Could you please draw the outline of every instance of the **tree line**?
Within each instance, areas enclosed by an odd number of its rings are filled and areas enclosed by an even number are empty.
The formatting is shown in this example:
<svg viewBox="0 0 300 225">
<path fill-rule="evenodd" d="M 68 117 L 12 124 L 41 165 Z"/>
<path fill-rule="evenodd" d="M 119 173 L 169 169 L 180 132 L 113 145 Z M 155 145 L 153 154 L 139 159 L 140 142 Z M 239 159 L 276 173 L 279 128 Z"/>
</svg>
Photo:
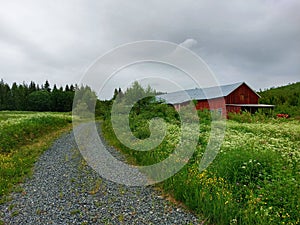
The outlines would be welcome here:
<svg viewBox="0 0 300 225">
<path fill-rule="evenodd" d="M 300 82 L 295 83 L 284 86 L 275 88 L 271 88 L 263 91 L 260 91 L 259 94 L 261 96 L 260 103 L 269 104 L 275 105 L 275 110 L 274 108 L 275 113 L 285 113 L 290 115 L 291 116 L 300 116 Z"/>
<path fill-rule="evenodd" d="M 67 85 L 63 88 L 64 87 L 58 87 L 54 84 L 52 89 L 49 82 L 47 81 L 41 86 L 32 81 L 27 85 L 24 81 L 22 84 L 18 84 L 15 82 L 10 86 L 1 79 L 0 84 L 0 110 L 6 110 L 29 111 L 48 111 L 67 112 L 72 110 L 73 101 L 75 90 L 79 87 L 72 85 Z"/>
<path fill-rule="evenodd" d="M 96 116 L 104 117 L 110 113 L 110 108 L 114 100 L 120 101 L 124 101 L 128 104 L 132 103 L 136 97 L 141 97 L 150 93 L 154 95 L 159 94 L 159 93 L 149 87 L 144 89 L 138 82 L 134 82 L 133 85 L 124 92 L 119 88 L 114 90 L 112 99 L 103 101 L 98 100 L 96 94 L 89 86 L 68 85 L 58 87 L 54 84 L 52 88 L 47 79 L 44 84 L 40 85 L 32 81 L 27 85 L 24 81 L 21 85 L 15 82 L 11 85 L 7 84 L 1 78 L 0 83 L 0 110 L 33 111 L 46 111 L 69 112 L 72 110 L 75 93 L 76 90 L 77 95 L 77 102 L 74 102 L 77 108 L 82 111 L 86 110 L 92 113 L 95 109 Z M 286 113 L 292 116 L 300 116 L 300 82 L 281 87 L 273 88 L 258 92 L 261 96 L 260 103 L 271 104 L 275 105 L 275 113 Z M 139 101 L 138 105 L 140 106 L 150 99 Z"/>
</svg>

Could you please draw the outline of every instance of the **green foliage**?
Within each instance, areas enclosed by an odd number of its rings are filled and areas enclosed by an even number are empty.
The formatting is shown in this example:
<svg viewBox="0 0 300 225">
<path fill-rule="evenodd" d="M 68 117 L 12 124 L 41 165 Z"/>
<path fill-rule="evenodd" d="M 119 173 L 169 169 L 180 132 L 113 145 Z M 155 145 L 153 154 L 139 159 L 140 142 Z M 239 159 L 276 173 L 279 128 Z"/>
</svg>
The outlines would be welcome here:
<svg viewBox="0 0 300 225">
<path fill-rule="evenodd" d="M 76 106 L 73 111 L 73 115 L 79 116 L 81 118 L 92 118 L 93 114 L 92 113 L 89 109 L 88 105 L 84 102 L 82 101 L 78 101 Z"/>
<path fill-rule="evenodd" d="M 97 103 L 97 97 L 95 92 L 91 90 L 91 88 L 87 86 L 82 86 L 76 90 L 76 93 L 74 98 L 73 107 L 73 114 L 82 118 L 93 118 L 93 116 L 95 112 L 95 107 Z"/>
<path fill-rule="evenodd" d="M 51 109 L 51 96 L 49 92 L 45 91 L 38 91 L 31 93 L 28 97 L 28 102 L 30 106 L 29 109 L 31 111 L 50 111 Z"/>
<path fill-rule="evenodd" d="M 105 100 L 103 101 L 97 100 L 95 108 L 95 114 L 96 118 L 102 119 L 109 118 L 110 114 L 110 113 L 112 102 L 111 100 Z"/>
<path fill-rule="evenodd" d="M 259 111 L 255 113 L 254 114 L 249 112 L 244 111 L 240 113 L 228 113 L 228 119 L 242 123 L 248 123 L 263 122 L 274 121 L 275 116 L 274 118 L 273 114 L 266 114 L 265 112 L 261 111 Z"/>
<path fill-rule="evenodd" d="M 90 112 L 94 112 L 95 108 L 95 106 L 97 99 L 96 93 L 88 86 L 80 86 L 76 91 L 76 96 L 73 103 L 73 107 L 76 108 L 77 104 L 81 102 L 83 102 L 87 105 L 88 109 Z"/>
<path fill-rule="evenodd" d="M 127 89 L 123 96 L 119 96 L 124 99 L 123 100 L 127 105 L 131 105 L 138 101 L 139 101 L 140 104 L 143 104 L 144 101 L 143 100 L 145 97 L 154 96 L 156 92 L 155 91 L 154 89 L 153 91 L 149 85 L 145 90 L 137 81 L 135 81 L 130 88 Z"/>
<path fill-rule="evenodd" d="M 13 83 L 11 87 L 2 80 L 0 82 L 0 110 L 38 111 L 47 111 L 68 112 L 72 110 L 72 106 L 75 90 L 76 88 L 72 85 L 69 87 L 67 84 L 64 91 L 62 87 L 58 89 L 55 84 L 52 90 L 51 89 L 50 84 L 47 80 L 41 89 L 32 80 L 28 86 L 26 83 L 21 84 Z"/>
<path fill-rule="evenodd" d="M 161 155 L 167 156 L 169 152 L 163 152 L 158 150 L 145 152 L 141 151 L 133 151 L 125 146 L 117 140 L 110 121 L 111 117 L 110 111 L 113 103 L 117 105 L 116 107 L 120 109 L 119 113 L 125 113 L 121 110 L 132 106 L 132 107 L 129 113 L 129 124 L 133 135 L 139 139 L 147 139 L 150 135 L 149 122 L 150 120 L 160 118 L 166 121 L 170 126 L 167 132 L 172 132 L 172 127 L 176 129 L 180 126 L 179 115 L 173 107 L 155 102 L 154 96 L 156 92 L 149 87 L 145 89 L 138 83 L 134 82 L 132 86 L 126 90 L 126 92 L 120 96 L 116 96 L 113 101 L 105 104 L 102 101 L 102 106 L 104 106 L 106 113 L 103 113 L 104 122 L 102 123 L 103 129 L 107 131 L 104 135 L 119 148 L 123 149 L 123 152 L 136 161 L 140 163 L 152 164 L 159 161 Z M 167 143 L 164 142 L 158 147 L 161 151 Z M 125 133 L 123 138 L 130 139 L 130 137 Z M 160 156 L 156 156 L 156 152 L 159 152 Z M 121 124 L 122 120 L 116 123 Z"/>
<path fill-rule="evenodd" d="M 300 82 L 296 82 L 298 83 L 290 84 L 285 86 L 274 88 L 259 92 L 262 98 L 260 99 L 260 103 L 268 104 L 272 104 L 275 105 L 275 113 L 283 113 L 288 114 L 291 116 L 300 116 Z"/>
<path fill-rule="evenodd" d="M 36 138 L 67 124 L 67 123 L 71 123 L 71 118 L 68 116 L 63 114 L 39 113 L 28 113 L 24 114 L 18 113 L 18 117 L 14 119 L 14 113 L 2 112 L 1 111 L 0 115 L 4 114 L 7 119 L 0 121 L 0 128 L 1 126 L 0 135 L 0 154 L 5 152 L 8 153 L 12 151 L 12 150 L 25 144 L 28 144 Z M 12 118 L 9 116 L 12 115 Z"/>
<path fill-rule="evenodd" d="M 163 104 L 152 102 L 148 97 L 148 102 L 144 99 L 142 99 L 143 103 L 143 107 L 141 107 L 140 102 L 137 102 L 132 108 L 129 115 L 129 122 L 130 128 L 134 136 L 139 139 L 147 139 L 150 135 L 149 122 L 151 119 L 160 118 L 164 119 L 169 125 L 166 136 L 167 137 L 173 133 L 177 133 L 180 126 L 180 123 L 178 119 L 178 114 L 173 107 Z M 163 151 L 168 143 L 172 140 L 167 138 L 158 146 L 158 148 L 152 151 L 135 151 L 128 148 L 118 141 L 113 130 L 110 119 L 110 116 L 106 117 L 102 124 L 102 129 L 103 127 L 105 137 L 117 147 L 123 150 L 123 152 L 138 164 L 146 164 L 148 165 L 156 163 L 160 161 L 162 157 L 166 157 L 173 151 Z M 174 138 L 172 145 L 176 145 L 177 141 Z M 123 138 L 131 138 L 126 136 Z M 126 133 L 123 135 L 127 135 Z"/>
<path fill-rule="evenodd" d="M 60 89 L 54 88 L 51 94 L 51 102 L 52 106 L 51 107 L 52 111 L 63 112 L 68 112 L 72 110 L 73 101 L 74 95 L 74 90 L 72 91 L 64 91 Z"/>
<path fill-rule="evenodd" d="M 54 139 L 60 135 L 62 130 L 65 130 L 65 127 L 70 127 L 71 119 L 70 115 L 60 113 L 43 113 L 21 112 L 10 112 L 6 111 L 4 112 L 0 112 L 0 185 L 0 203 L 6 199 L 6 194 L 15 189 L 15 185 L 23 181 L 26 176 L 30 175 L 33 165 L 40 154 L 49 147 L 49 145 Z"/>
<path fill-rule="evenodd" d="M 299 192 L 300 174 L 299 164 L 300 160 L 299 148 L 300 140 L 300 125 L 298 120 L 281 120 L 265 116 L 262 112 L 254 115 L 245 112 L 240 115 L 229 115 L 231 119 L 227 121 L 226 135 L 219 153 L 213 163 L 205 171 L 199 171 L 199 163 L 207 145 L 210 133 L 211 115 L 209 111 L 198 111 L 200 123 L 199 139 L 197 149 L 193 156 L 181 170 L 172 177 L 158 185 L 178 200 L 207 219 L 209 223 L 218 224 L 300 224 L 299 216 L 300 198 Z M 126 154 L 130 160 L 138 165 L 151 165 L 161 161 L 174 151 L 178 142 L 180 133 L 180 119 L 178 114 L 173 108 L 163 104 L 154 103 L 151 99 L 144 99 L 143 103 L 137 102 L 132 108 L 130 114 L 130 127 L 135 137 L 142 139 L 148 138 L 150 134 L 149 125 L 149 120 L 156 117 L 162 117 L 167 123 L 167 133 L 162 143 L 153 150 L 144 152 L 132 150 L 123 145 L 116 137 L 111 125 L 110 117 L 105 117 L 102 127 L 106 140 Z"/>
<path fill-rule="evenodd" d="M 244 185 L 248 186 L 252 185 L 254 189 L 262 182 L 269 179 L 271 175 L 277 171 L 272 171 L 275 164 L 275 169 L 280 162 L 280 156 L 278 153 L 268 152 L 258 152 L 251 149 L 240 148 L 236 148 L 231 150 L 229 154 L 225 156 L 221 155 L 217 158 L 215 163 L 216 169 L 215 173 L 219 176 L 225 178 L 230 182 L 239 185 Z"/>
<path fill-rule="evenodd" d="M 137 138 L 144 139 L 150 136 L 149 123 L 147 122 L 154 118 L 161 118 L 165 120 L 167 122 L 171 124 L 180 124 L 179 117 L 178 113 L 175 111 L 173 107 L 163 104 L 161 104 L 153 102 L 151 98 L 147 98 L 139 101 L 133 106 L 131 110 L 129 119 L 130 127 L 133 132 Z"/>
</svg>

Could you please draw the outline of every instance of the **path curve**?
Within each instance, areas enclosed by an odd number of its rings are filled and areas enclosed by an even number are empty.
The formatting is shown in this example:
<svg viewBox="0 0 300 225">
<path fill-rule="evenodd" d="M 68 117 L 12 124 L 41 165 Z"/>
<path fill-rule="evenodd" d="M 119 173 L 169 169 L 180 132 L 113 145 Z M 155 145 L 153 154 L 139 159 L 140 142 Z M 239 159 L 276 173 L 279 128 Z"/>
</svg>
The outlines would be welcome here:
<svg viewBox="0 0 300 225">
<path fill-rule="evenodd" d="M 35 165 L 33 177 L 22 184 L 23 192 L 11 194 L 12 200 L 4 204 L 0 205 L 0 218 L 6 224 L 110 224 L 200 224 L 194 215 L 171 203 L 165 199 L 156 191 L 151 187 L 129 187 L 111 182 L 102 178 L 87 165 L 80 154 L 77 148 L 73 133 L 71 132 L 56 140 L 54 143 L 40 158 Z M 122 159 L 122 157 L 114 148 L 106 147 L 117 157 Z"/>
</svg>

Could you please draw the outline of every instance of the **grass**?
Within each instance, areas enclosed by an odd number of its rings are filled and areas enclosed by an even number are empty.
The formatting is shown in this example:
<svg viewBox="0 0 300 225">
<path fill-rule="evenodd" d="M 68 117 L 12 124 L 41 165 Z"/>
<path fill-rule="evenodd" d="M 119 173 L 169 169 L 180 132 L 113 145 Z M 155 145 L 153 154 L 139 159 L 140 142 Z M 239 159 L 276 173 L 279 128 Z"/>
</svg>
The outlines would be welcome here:
<svg viewBox="0 0 300 225">
<path fill-rule="evenodd" d="M 24 145 L 29 144 L 37 138 L 42 136 L 63 126 L 71 121 L 71 117 L 64 113 L 29 113 L 27 112 L 23 114 L 20 112 L 6 112 L 0 112 L 0 118 L 3 120 L 0 120 L 0 153 L 10 153 L 12 150 Z"/>
<path fill-rule="evenodd" d="M 95 184 L 93 188 L 89 191 L 89 194 L 94 195 L 95 194 L 100 190 L 102 182 L 102 179 L 97 179 L 95 182 Z"/>
<path fill-rule="evenodd" d="M 235 117 L 234 120 L 228 120 L 226 134 L 219 153 L 213 163 L 203 171 L 199 171 L 199 162 L 207 144 L 210 128 L 208 120 L 202 120 L 200 135 L 196 152 L 189 161 L 177 174 L 157 185 L 174 198 L 183 203 L 190 209 L 207 219 L 207 224 L 300 224 L 300 164 L 300 154 L 299 150 L 300 142 L 300 122 L 296 120 L 276 119 L 268 118 L 260 115 L 252 116 L 247 115 L 247 119 Z M 163 142 L 153 150 L 144 152 L 131 150 L 123 145 L 115 136 L 108 119 L 101 126 L 107 141 L 125 153 L 129 159 L 139 165 L 149 165 L 163 160 L 174 148 L 178 135 L 178 128 L 175 123 L 169 125 L 169 130 Z M 138 132 L 138 128 L 132 132 Z"/>
<path fill-rule="evenodd" d="M 71 116 L 64 113 L 44 113 L 22 112 L 0 112 L 0 161 L 0 203 L 8 200 L 8 194 L 12 191 L 19 191 L 17 184 L 24 181 L 24 179 L 31 175 L 34 164 L 38 158 L 52 143 L 56 139 L 63 133 L 69 131 L 71 128 Z"/>
</svg>

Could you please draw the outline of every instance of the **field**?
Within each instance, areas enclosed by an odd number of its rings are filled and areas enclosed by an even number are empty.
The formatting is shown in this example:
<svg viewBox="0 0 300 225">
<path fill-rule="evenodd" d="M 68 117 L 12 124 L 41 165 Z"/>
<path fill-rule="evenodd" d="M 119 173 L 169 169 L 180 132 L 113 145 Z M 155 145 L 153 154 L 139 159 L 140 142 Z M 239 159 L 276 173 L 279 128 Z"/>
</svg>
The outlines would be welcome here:
<svg viewBox="0 0 300 225">
<path fill-rule="evenodd" d="M 5 200 L 6 194 L 13 190 L 16 184 L 23 181 L 26 176 L 30 175 L 34 163 L 38 157 L 61 132 L 71 128 L 71 115 L 64 113 L 45 113 L 23 112 L 19 112 L 1 111 L 0 114 L 0 202 Z"/>
<path fill-rule="evenodd" d="M 207 145 L 210 132 L 211 118 L 207 112 L 199 112 L 200 126 L 191 125 L 190 129 L 200 129 L 200 135 L 197 144 L 197 150 L 183 168 L 173 176 L 157 185 L 167 196 L 183 203 L 202 218 L 209 224 L 300 224 L 300 198 L 299 189 L 300 179 L 300 154 L 299 150 L 300 140 L 300 121 L 291 119 L 280 119 L 268 118 L 260 114 L 252 116 L 249 114 L 237 115 L 226 121 L 226 132 L 220 151 L 214 161 L 204 171 L 199 171 L 199 163 Z M 63 132 L 71 128 L 71 115 L 63 113 L 48 113 L 14 112 L 5 111 L 0 113 L 0 201 L 7 201 L 7 194 L 11 191 L 23 191 L 15 189 L 16 185 L 22 181 L 31 174 L 33 164 L 43 151 L 48 148 L 52 141 Z M 131 129 L 136 137 L 144 139 L 150 136 L 148 120 L 154 117 L 163 117 L 167 122 L 167 132 L 166 137 L 161 144 L 153 150 L 144 152 L 131 150 L 118 141 L 112 129 L 109 116 L 102 123 L 102 128 L 105 137 L 110 143 L 125 153 L 130 161 L 139 165 L 150 165 L 161 161 L 174 151 L 175 146 L 179 143 L 180 124 L 177 115 L 172 109 L 162 105 L 151 106 L 151 111 L 146 105 L 145 109 L 136 113 L 137 109 L 132 110 L 130 116 Z M 160 130 L 161 122 L 156 125 Z M 123 138 L 128 139 L 127 134 L 125 133 Z"/>
<path fill-rule="evenodd" d="M 186 165 L 174 176 L 157 185 L 168 195 L 184 203 L 187 207 L 195 212 L 209 224 L 300 224 L 300 187 L 300 168 L 299 164 L 300 158 L 300 122 L 296 120 L 268 118 L 262 115 L 246 115 L 236 116 L 231 120 L 226 121 L 226 134 L 219 153 L 213 163 L 203 171 L 199 171 L 199 164 L 208 140 L 210 128 L 210 121 L 207 115 L 199 113 L 201 118 L 200 127 L 200 135 L 196 152 Z M 156 149 L 147 152 L 133 151 L 122 144 L 114 135 L 109 118 L 102 124 L 105 137 L 109 143 L 115 146 L 127 155 L 130 161 L 139 165 L 148 165 L 156 163 L 164 159 L 173 151 L 178 139 L 179 125 L 169 112 L 167 118 L 169 122 L 167 135 L 163 142 Z M 138 116 L 131 112 L 131 129 L 136 137 L 143 139 L 149 137 L 149 130 L 146 124 L 150 117 L 159 115 L 158 111 L 146 109 L 145 112 L 139 112 Z"/>
</svg>

